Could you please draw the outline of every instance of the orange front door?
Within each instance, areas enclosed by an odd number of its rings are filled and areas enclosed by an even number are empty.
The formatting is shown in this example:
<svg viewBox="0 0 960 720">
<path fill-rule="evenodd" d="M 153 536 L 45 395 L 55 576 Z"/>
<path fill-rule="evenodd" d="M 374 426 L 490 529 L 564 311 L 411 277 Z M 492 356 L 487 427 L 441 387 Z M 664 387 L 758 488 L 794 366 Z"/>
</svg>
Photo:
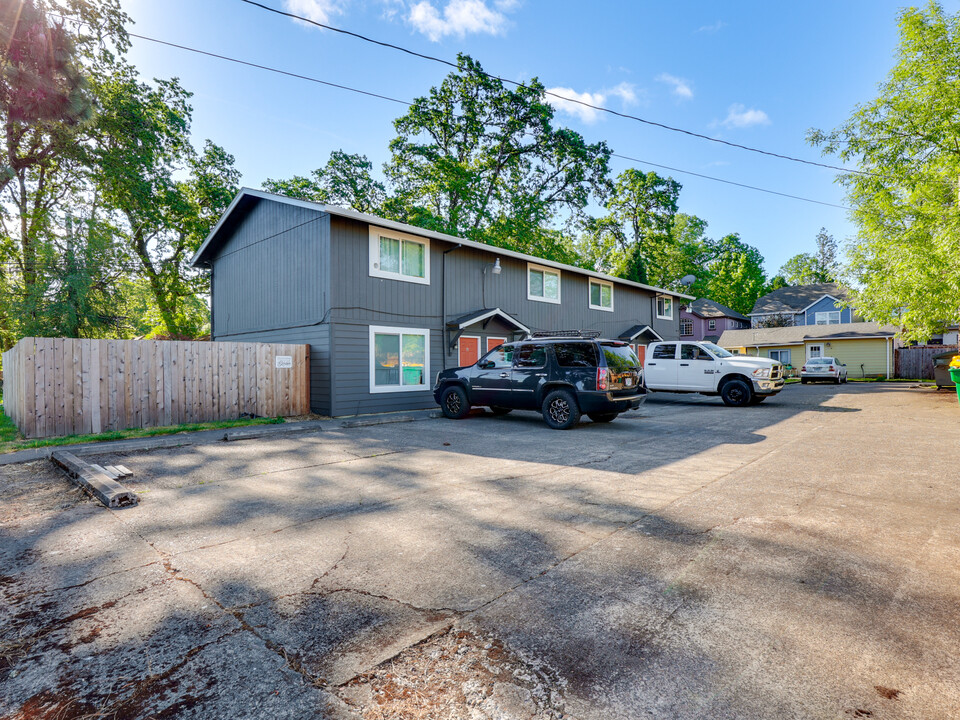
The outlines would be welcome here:
<svg viewBox="0 0 960 720">
<path fill-rule="evenodd" d="M 635 350 L 640 362 L 640 366 L 643 367 L 644 363 L 646 346 L 639 343 L 634 346 Z"/>
<path fill-rule="evenodd" d="M 470 366 L 476 363 L 479 358 L 480 340 L 478 337 L 468 337 L 462 336 L 459 340 L 459 367 L 465 367 Z"/>
<path fill-rule="evenodd" d="M 486 342 L 486 351 L 488 352 L 493 349 L 506 342 L 507 340 L 506 338 L 498 337 L 487 337 Z"/>
</svg>

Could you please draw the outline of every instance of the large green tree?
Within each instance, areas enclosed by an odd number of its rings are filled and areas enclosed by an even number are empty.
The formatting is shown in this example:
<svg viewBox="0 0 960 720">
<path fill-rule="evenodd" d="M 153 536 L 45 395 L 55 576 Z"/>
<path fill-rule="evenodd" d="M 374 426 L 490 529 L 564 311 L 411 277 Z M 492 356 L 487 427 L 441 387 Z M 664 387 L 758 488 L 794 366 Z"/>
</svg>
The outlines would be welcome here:
<svg viewBox="0 0 960 720">
<path fill-rule="evenodd" d="M 118 236 L 137 272 L 150 288 L 167 336 L 186 337 L 198 335 L 206 321 L 206 311 L 198 314 L 193 298 L 207 291 L 207 275 L 193 271 L 188 262 L 209 230 L 229 204 L 236 191 L 239 175 L 233 166 L 234 158 L 209 140 L 200 154 L 190 144 L 191 96 L 175 79 L 143 82 L 134 68 L 118 61 L 109 74 L 97 77 L 94 83 L 100 107 L 94 142 L 89 151 L 96 187 L 117 218 Z"/>
<path fill-rule="evenodd" d="M 52 334 L 63 326 L 52 306 L 63 308 L 63 297 L 73 297 L 73 308 L 80 308 L 78 288 L 99 286 L 92 275 L 81 282 L 77 274 L 96 258 L 104 258 L 101 224 L 93 211 L 67 231 L 65 208 L 90 199 L 82 194 L 88 174 L 81 155 L 95 116 L 95 102 L 88 76 L 128 46 L 123 24 L 127 19 L 117 0 L 35 0 L 1 0 L 0 9 L 0 119 L 3 129 L 0 160 L 0 346 L 8 347 L 22 331 L 21 324 L 37 333 Z M 74 23 L 82 23 L 83 33 L 71 32 Z M 102 267 L 91 271 L 100 276 Z M 66 328 L 79 326 L 68 322 Z"/>
<path fill-rule="evenodd" d="M 895 62 L 875 100 L 855 108 L 847 122 L 831 132 L 811 130 L 808 139 L 828 153 L 858 166 L 859 171 L 840 175 L 859 234 L 849 254 L 848 282 L 854 289 L 854 305 L 867 320 L 903 324 L 907 338 L 923 340 L 960 317 L 960 211 L 958 207 L 958 179 L 960 175 L 960 17 L 946 13 L 940 5 L 931 1 L 924 9 L 906 8 L 899 17 L 899 46 Z"/>
<path fill-rule="evenodd" d="M 266 179 L 262 186 L 267 191 L 309 201 L 349 208 L 361 212 L 375 214 L 381 213 L 386 199 L 386 190 L 384 184 L 373 177 L 372 164 L 365 155 L 347 153 L 341 150 L 331 152 L 327 164 L 313 171 L 309 177 L 296 175 L 288 179 Z"/>
<path fill-rule="evenodd" d="M 713 248 L 714 258 L 706 268 L 709 274 L 705 296 L 743 314 L 749 313 L 758 298 L 765 292 L 766 278 L 763 266 L 763 257 L 758 249 L 742 241 L 737 233 L 726 236 L 716 243 Z"/>
<path fill-rule="evenodd" d="M 628 279 L 644 283 L 663 280 L 659 277 L 651 277 L 652 267 L 661 266 L 660 261 L 671 255 L 671 249 L 679 243 L 674 242 L 671 233 L 678 210 L 678 202 L 681 185 L 671 178 L 664 178 L 653 171 L 646 173 L 630 167 L 618 175 L 608 193 L 604 205 L 607 215 L 588 221 L 587 230 L 593 253 L 601 257 L 609 272 Z"/>
<path fill-rule="evenodd" d="M 816 254 L 801 253 L 790 258 L 780 269 L 778 274 L 784 278 L 789 285 L 801 285 L 832 282 L 836 282 L 839 269 L 837 259 L 837 246 L 833 236 L 828 233 L 825 228 L 821 228 L 816 237 L 817 250 Z"/>
<path fill-rule="evenodd" d="M 484 73 L 479 63 L 465 55 L 458 56 L 458 68 L 425 96 L 416 99 L 408 112 L 394 122 L 397 136 L 390 144 L 391 158 L 384 169 L 395 193 L 386 203 L 386 212 L 396 218 L 423 227 L 560 260 L 571 260 L 572 244 L 559 238 L 553 230 L 572 218 L 579 218 L 594 192 L 604 189 L 610 152 L 605 143 L 588 144 L 576 131 L 554 126 L 554 108 L 545 100 L 543 84 L 534 79 L 514 89 Z"/>
</svg>

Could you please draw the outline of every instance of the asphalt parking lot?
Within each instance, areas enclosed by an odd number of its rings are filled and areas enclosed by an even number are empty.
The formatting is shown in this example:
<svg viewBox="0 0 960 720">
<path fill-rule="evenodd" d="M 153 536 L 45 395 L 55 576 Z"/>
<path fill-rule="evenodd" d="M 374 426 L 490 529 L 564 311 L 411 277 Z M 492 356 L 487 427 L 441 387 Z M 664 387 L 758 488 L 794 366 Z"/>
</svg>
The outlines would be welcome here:
<svg viewBox="0 0 960 720">
<path fill-rule="evenodd" d="M 533 413 L 396 423 L 273 439 L 204 445 L 91 459 L 120 462 L 135 472 L 128 485 L 142 495 L 139 507 L 110 511 L 87 499 L 47 462 L 0 468 L 0 717 L 7 718 L 552 718 L 960 718 L 960 412 L 956 396 L 898 385 L 793 386 L 756 408 L 725 408 L 717 399 L 663 395 L 607 426 L 586 422 L 567 433 L 549 430 Z"/>
</svg>

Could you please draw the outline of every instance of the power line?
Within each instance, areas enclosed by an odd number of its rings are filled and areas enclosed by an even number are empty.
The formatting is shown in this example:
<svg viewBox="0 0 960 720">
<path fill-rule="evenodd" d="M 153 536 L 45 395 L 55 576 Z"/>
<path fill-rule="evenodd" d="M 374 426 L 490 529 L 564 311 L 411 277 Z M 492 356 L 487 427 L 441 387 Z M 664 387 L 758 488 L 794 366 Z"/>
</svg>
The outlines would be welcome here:
<svg viewBox="0 0 960 720">
<path fill-rule="evenodd" d="M 841 209 L 850 210 L 849 207 L 780 192 L 741 183 L 694 172 L 680 169 L 616 153 L 611 153 L 611 156 L 630 161 L 652 166 L 676 172 L 687 174 L 706 179 L 735 186 L 784 197 Z"/>
<path fill-rule="evenodd" d="M 128 33 L 132 37 L 226 61 L 324 85 L 335 88 L 404 105 L 409 107 L 413 103 L 400 99 L 367 91 L 341 84 L 329 82 L 312 76 L 308 76 L 207 51 L 138 34 Z M 613 156 L 628 160 L 687 174 L 710 180 L 744 188 L 781 196 L 801 201 L 844 209 L 848 208 L 818 200 L 792 195 L 689 171 L 658 164 L 615 153 L 611 153 Z"/>
<path fill-rule="evenodd" d="M 793 162 L 849 173 L 871 176 L 880 176 L 876 173 L 842 167 L 795 157 L 729 141 L 651 120 L 552 92 L 544 89 L 544 95 L 579 105 L 598 111 L 651 126 L 739 149 Z M 270 12 L 355 38 L 370 43 L 458 69 L 458 64 L 439 57 L 417 52 L 392 43 L 377 40 L 365 35 L 333 26 L 302 16 L 265 5 L 254 0 L 239 0 L 242 2 Z M 522 88 L 531 89 L 527 84 L 480 71 L 485 77 Z"/>
</svg>

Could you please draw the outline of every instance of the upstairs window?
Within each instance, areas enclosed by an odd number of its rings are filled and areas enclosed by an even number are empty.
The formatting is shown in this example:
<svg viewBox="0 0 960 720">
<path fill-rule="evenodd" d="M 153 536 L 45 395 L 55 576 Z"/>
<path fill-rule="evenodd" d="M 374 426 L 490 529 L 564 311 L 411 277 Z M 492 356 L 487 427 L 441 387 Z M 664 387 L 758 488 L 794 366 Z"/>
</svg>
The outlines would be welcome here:
<svg viewBox="0 0 960 720">
<path fill-rule="evenodd" d="M 660 319 L 664 319 L 673 320 L 673 302 L 672 297 L 663 295 L 657 296 L 657 317 Z"/>
<path fill-rule="evenodd" d="M 560 304 L 560 271 L 528 263 L 528 300 Z"/>
<path fill-rule="evenodd" d="M 827 312 L 816 312 L 815 317 L 815 321 L 816 325 L 827 325 L 840 324 L 840 311 L 831 311 Z"/>
<path fill-rule="evenodd" d="M 613 284 L 608 282 L 595 279 L 589 280 L 589 307 L 596 310 L 613 311 Z"/>
<path fill-rule="evenodd" d="M 683 318 L 680 322 L 680 336 L 693 336 L 693 323 L 692 319 L 687 318 Z"/>
<path fill-rule="evenodd" d="M 381 228 L 371 226 L 369 246 L 370 252 L 370 263 L 369 272 L 370 276 L 424 284 L 429 284 L 429 240 Z"/>
<path fill-rule="evenodd" d="M 708 330 L 716 330 L 716 321 L 715 319 L 712 319 L 708 320 Z"/>
</svg>

